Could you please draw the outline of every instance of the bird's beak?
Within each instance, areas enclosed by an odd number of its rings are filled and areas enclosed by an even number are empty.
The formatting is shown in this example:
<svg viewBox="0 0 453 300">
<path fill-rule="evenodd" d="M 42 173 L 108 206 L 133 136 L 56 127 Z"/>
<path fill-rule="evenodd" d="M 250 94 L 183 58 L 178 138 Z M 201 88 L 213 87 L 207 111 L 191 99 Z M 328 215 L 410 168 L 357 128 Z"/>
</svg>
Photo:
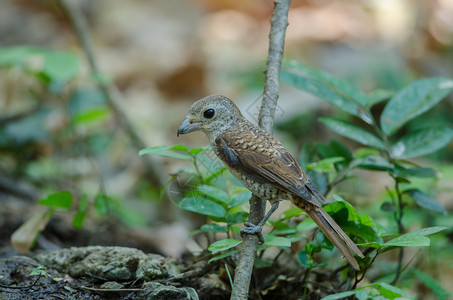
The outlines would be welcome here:
<svg viewBox="0 0 453 300">
<path fill-rule="evenodd" d="M 190 118 L 185 118 L 178 129 L 177 134 L 178 138 L 180 134 L 186 134 L 188 133 L 199 129 L 199 123 L 191 123 L 189 119 Z"/>
</svg>

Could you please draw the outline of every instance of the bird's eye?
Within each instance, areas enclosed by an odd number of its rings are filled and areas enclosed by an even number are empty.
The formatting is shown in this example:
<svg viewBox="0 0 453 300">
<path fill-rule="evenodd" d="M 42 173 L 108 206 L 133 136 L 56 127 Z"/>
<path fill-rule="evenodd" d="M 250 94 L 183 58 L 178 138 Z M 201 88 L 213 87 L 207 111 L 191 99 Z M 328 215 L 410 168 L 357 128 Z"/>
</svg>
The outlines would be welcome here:
<svg viewBox="0 0 453 300">
<path fill-rule="evenodd" d="M 203 114 L 205 118 L 209 119 L 213 117 L 215 112 L 214 109 L 207 109 Z"/>
</svg>

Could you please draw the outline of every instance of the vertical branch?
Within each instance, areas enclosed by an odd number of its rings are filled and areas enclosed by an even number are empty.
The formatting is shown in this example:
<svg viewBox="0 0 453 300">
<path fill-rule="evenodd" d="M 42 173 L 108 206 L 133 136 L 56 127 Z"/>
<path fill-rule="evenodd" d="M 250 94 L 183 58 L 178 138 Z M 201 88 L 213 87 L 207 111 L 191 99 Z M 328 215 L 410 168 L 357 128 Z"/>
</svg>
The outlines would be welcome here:
<svg viewBox="0 0 453 300">
<path fill-rule="evenodd" d="M 281 63 L 283 58 L 284 43 L 286 28 L 288 25 L 288 15 L 290 0 L 274 0 L 274 10 L 271 22 L 271 27 L 269 37 L 269 44 L 268 57 L 265 70 L 265 77 L 264 94 L 259 115 L 259 126 L 269 132 L 271 132 L 273 127 L 273 120 L 278 99 L 279 89 L 279 83 Z M 246 235 L 244 240 L 236 269 L 232 294 L 230 299 L 248 299 L 249 287 L 258 244 L 258 239 L 256 235 Z M 257 224 L 264 218 L 266 203 L 254 195 L 250 200 L 250 208 L 249 223 Z"/>
<path fill-rule="evenodd" d="M 401 191 L 399 187 L 399 183 L 397 178 L 394 178 L 395 182 L 395 190 L 397 194 L 397 212 L 395 216 L 395 220 L 398 226 L 398 230 L 400 234 L 403 234 L 405 230 L 402 221 L 404 208 L 404 204 L 402 199 L 402 195 Z M 404 255 L 404 247 L 399 249 L 398 262 L 398 264 L 396 270 L 396 274 L 394 280 L 390 283 L 393 284 L 393 285 L 397 283 L 400 277 L 402 271 L 402 267 Z"/>
<path fill-rule="evenodd" d="M 113 84 L 108 83 L 100 79 L 97 84 L 105 96 L 109 105 L 115 116 L 119 121 L 131 140 L 134 146 L 138 150 L 145 148 L 146 144 L 130 121 L 125 112 L 124 102 L 121 94 L 117 87 Z M 67 12 L 83 50 L 89 65 L 92 73 L 96 76 L 102 75 L 94 54 L 93 48 L 88 31 L 88 27 L 82 14 L 78 6 L 70 0 L 60 0 L 60 2 Z M 146 156 L 147 170 L 153 183 L 162 186 L 164 184 L 154 163 L 149 156 Z"/>
</svg>

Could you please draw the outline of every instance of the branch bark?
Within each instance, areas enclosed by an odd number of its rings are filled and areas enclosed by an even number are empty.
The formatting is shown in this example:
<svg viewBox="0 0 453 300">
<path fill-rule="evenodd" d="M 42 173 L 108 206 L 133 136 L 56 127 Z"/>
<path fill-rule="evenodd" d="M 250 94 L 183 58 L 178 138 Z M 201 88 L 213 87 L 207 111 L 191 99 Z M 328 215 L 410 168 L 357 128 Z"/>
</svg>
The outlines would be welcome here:
<svg viewBox="0 0 453 300">
<path fill-rule="evenodd" d="M 98 86 L 104 94 L 111 109 L 115 116 L 130 138 L 136 150 L 140 150 L 146 148 L 146 144 L 125 113 L 125 108 L 123 98 L 118 88 L 114 84 L 99 80 L 98 82 Z M 83 50 L 89 65 L 91 71 L 95 76 L 99 76 L 102 74 L 95 58 L 92 44 L 89 35 L 86 22 L 77 4 L 70 0 L 60 0 L 60 2 L 67 12 Z M 156 164 L 149 155 L 144 158 L 147 165 L 147 171 L 149 174 L 151 181 L 158 186 L 163 186 L 164 183 L 158 173 Z"/>
<path fill-rule="evenodd" d="M 283 55 L 285 35 L 288 24 L 288 15 L 290 0 L 274 0 L 274 10 L 271 22 L 271 27 L 269 37 L 269 42 L 268 57 L 265 70 L 264 69 L 265 77 L 264 93 L 259 115 L 259 126 L 269 132 L 272 132 L 274 116 L 279 95 L 279 86 L 280 72 Z M 249 287 L 258 245 L 258 239 L 256 235 L 246 235 L 243 242 L 237 266 L 235 272 L 233 291 L 231 299 L 244 300 L 248 298 Z M 262 220 L 265 214 L 266 205 L 265 201 L 254 196 L 250 200 L 250 208 L 249 223 L 257 224 Z"/>
</svg>

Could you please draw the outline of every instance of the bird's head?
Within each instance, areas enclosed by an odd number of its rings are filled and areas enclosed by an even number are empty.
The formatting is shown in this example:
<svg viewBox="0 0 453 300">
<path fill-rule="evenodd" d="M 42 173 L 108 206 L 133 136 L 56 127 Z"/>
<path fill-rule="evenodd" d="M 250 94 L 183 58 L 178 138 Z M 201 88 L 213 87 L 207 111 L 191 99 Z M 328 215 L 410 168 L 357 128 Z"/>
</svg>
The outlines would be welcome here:
<svg viewBox="0 0 453 300">
<path fill-rule="evenodd" d="M 177 135 L 187 133 L 198 130 L 203 131 L 207 135 L 210 140 L 214 139 L 222 132 L 238 124 L 243 118 L 242 114 L 236 105 L 228 98 L 221 95 L 211 95 L 196 101 L 190 108 L 187 115 L 177 131 Z"/>
</svg>

